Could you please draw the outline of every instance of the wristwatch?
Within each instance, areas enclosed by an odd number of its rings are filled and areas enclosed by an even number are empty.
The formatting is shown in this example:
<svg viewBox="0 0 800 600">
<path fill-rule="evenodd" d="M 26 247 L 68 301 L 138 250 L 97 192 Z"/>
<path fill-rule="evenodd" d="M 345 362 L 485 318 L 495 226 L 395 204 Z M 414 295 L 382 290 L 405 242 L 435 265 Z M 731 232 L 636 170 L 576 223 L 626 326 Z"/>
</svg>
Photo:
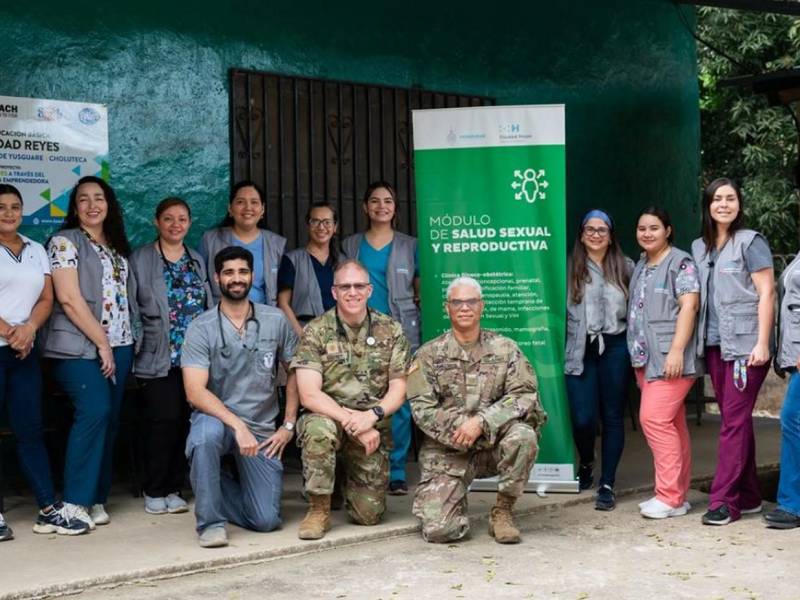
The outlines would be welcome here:
<svg viewBox="0 0 800 600">
<path fill-rule="evenodd" d="M 385 417 L 385 412 L 383 408 L 379 405 L 378 405 L 371 408 L 372 411 L 376 416 L 379 421 Z"/>
<path fill-rule="evenodd" d="M 287 421 L 282 424 L 283 429 L 284 427 L 288 432 L 293 432 L 295 428 L 295 423 L 290 421 Z"/>
</svg>

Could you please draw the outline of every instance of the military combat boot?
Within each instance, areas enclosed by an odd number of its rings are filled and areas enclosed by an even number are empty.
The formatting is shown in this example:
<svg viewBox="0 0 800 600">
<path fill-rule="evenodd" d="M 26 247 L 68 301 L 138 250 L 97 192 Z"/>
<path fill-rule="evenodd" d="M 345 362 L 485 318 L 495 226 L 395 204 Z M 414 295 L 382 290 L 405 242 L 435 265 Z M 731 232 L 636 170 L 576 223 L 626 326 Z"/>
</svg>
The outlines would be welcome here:
<svg viewBox="0 0 800 600">
<path fill-rule="evenodd" d="M 512 510 L 516 501 L 515 497 L 502 493 L 498 493 L 495 505 L 491 509 L 489 521 L 489 534 L 494 537 L 496 542 L 503 544 L 512 544 L 521 542 L 520 533 L 513 521 Z"/>
<path fill-rule="evenodd" d="M 331 495 L 320 495 L 308 494 L 309 508 L 306 515 L 299 525 L 298 538 L 307 540 L 321 539 L 330 528 Z"/>
</svg>

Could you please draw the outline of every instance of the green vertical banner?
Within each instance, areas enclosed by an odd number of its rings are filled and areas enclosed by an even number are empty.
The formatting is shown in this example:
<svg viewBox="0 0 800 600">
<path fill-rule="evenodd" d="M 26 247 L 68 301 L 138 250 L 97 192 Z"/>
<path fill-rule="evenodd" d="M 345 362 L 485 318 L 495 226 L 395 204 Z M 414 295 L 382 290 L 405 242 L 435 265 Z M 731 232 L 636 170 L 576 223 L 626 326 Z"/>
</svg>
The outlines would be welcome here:
<svg viewBox="0 0 800 600">
<path fill-rule="evenodd" d="M 426 341 L 439 335 L 450 326 L 444 307 L 446 288 L 456 276 L 472 276 L 481 283 L 485 305 L 482 326 L 514 339 L 534 366 L 538 377 L 541 399 L 549 418 L 543 432 L 538 459 L 529 479 L 527 491 L 579 491 L 575 476 L 575 458 L 563 375 L 566 302 L 565 113 L 563 105 L 507 106 L 423 110 L 413 111 L 414 151 L 423 334 Z M 493 480 L 476 481 L 473 489 L 493 489 Z"/>
</svg>

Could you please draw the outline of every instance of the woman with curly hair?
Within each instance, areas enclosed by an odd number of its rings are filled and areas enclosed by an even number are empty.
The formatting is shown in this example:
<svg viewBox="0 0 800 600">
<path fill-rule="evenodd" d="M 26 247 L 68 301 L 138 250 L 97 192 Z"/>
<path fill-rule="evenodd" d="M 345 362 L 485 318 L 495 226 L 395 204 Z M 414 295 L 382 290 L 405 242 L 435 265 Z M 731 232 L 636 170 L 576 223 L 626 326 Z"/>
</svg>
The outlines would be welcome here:
<svg viewBox="0 0 800 600">
<path fill-rule="evenodd" d="M 64 225 L 47 243 L 56 300 L 44 342 L 44 356 L 53 359 L 52 375 L 68 396 L 75 407 L 74 419 L 69 436 L 65 460 L 64 501 L 77 507 L 77 517 L 91 526 L 107 524 L 110 520 L 105 508 L 111 486 L 113 450 L 126 383 L 134 358 L 133 323 L 137 321 L 135 281 L 127 259 L 130 254 L 130 246 L 125 233 L 122 212 L 114 190 L 102 178 L 87 176 L 80 179 L 71 192 Z"/>
</svg>

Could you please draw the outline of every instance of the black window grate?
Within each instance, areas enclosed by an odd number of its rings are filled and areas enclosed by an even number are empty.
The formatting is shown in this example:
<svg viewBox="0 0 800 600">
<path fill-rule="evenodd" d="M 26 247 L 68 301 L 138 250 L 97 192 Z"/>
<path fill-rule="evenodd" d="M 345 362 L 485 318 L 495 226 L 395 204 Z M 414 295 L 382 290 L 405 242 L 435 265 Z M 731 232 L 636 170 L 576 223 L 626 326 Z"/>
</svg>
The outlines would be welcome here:
<svg viewBox="0 0 800 600">
<path fill-rule="evenodd" d="M 494 105 L 492 98 L 337 81 L 294 77 L 277 74 L 232 69 L 231 77 L 231 182 L 249 178 L 262 186 L 266 193 L 268 226 L 288 239 L 289 249 L 307 242 L 303 219 L 310 202 L 327 200 L 337 207 L 339 215 L 339 231 L 345 235 L 364 229 L 366 222 L 361 207 L 361 197 L 370 181 L 382 179 L 394 184 L 397 194 L 397 229 L 416 235 L 415 202 L 412 150 L 411 109 Z"/>
</svg>

